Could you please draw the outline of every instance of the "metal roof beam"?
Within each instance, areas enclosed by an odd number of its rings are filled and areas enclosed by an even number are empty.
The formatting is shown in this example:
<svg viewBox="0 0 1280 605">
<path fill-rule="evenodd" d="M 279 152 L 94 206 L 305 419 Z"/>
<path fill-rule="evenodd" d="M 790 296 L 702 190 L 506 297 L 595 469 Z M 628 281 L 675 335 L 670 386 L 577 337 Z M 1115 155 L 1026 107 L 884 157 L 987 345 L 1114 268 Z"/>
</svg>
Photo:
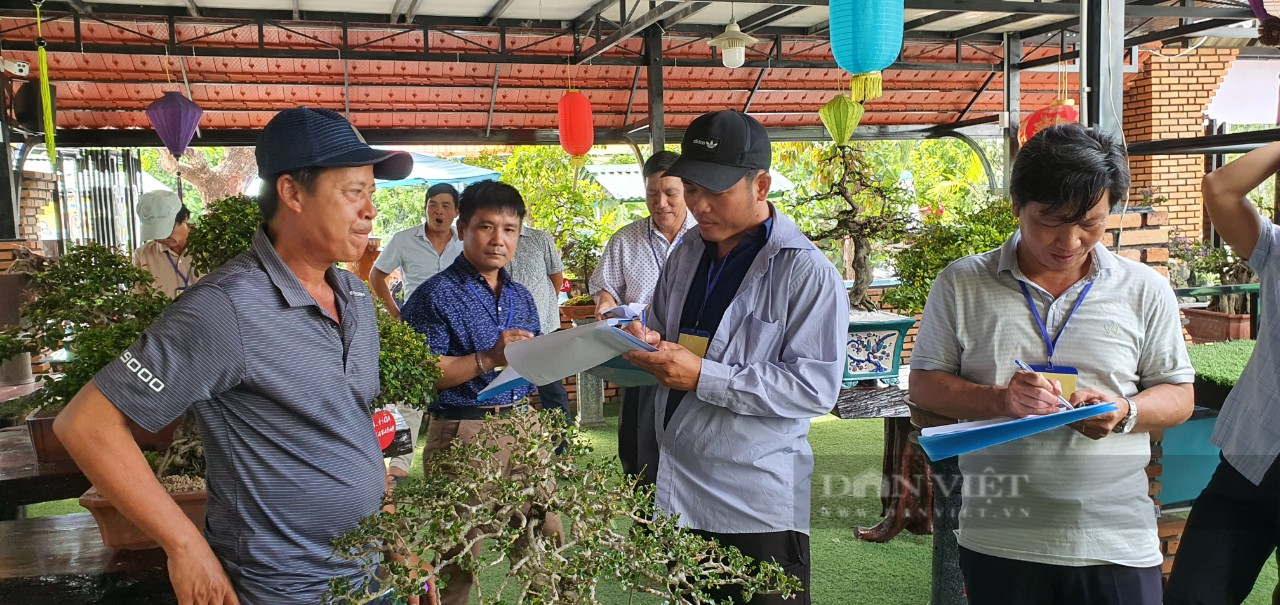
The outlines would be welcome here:
<svg viewBox="0 0 1280 605">
<path fill-rule="evenodd" d="M 484 18 L 487 23 L 486 24 L 491 27 L 495 25 L 510 6 L 514 0 L 499 0 Z"/>
<path fill-rule="evenodd" d="M 708 6 L 710 2 L 662 2 L 656 7 L 626 24 L 591 47 L 576 54 L 571 61 L 575 64 L 580 64 L 594 59 L 623 41 L 641 32 L 646 28 L 666 19 L 671 23 L 676 23 Z"/>
<path fill-rule="evenodd" d="M 909 32 L 945 19 L 964 14 L 964 11 L 950 10 L 939 11 L 908 21 L 904 23 L 904 32 Z"/>
<path fill-rule="evenodd" d="M 960 30 L 950 33 L 948 38 L 954 40 L 964 39 L 977 34 L 987 33 L 994 28 L 1034 19 L 1039 17 L 1039 15 L 1009 15 L 988 21 Z"/>
<path fill-rule="evenodd" d="M 761 28 L 780 19 L 808 8 L 801 6 L 774 5 L 738 20 L 738 24 L 743 32 L 750 32 Z"/>
<path fill-rule="evenodd" d="M 1208 20 L 1137 36 L 1126 38 L 1123 43 L 1123 47 L 1134 47 L 1149 43 L 1163 41 L 1175 38 L 1183 37 L 1237 22 L 1235 19 L 1220 19 L 1218 20 Z M 1020 62 L 1017 66 L 1018 69 L 1028 69 L 1079 59 L 1079 49 L 1056 55 Z"/>
<path fill-rule="evenodd" d="M 1177 154 L 1204 154 L 1221 152 L 1222 148 L 1241 148 L 1280 141 L 1280 128 L 1266 130 L 1186 138 L 1139 142 L 1133 143 L 1129 146 L 1129 155 L 1134 156 Z"/>
<path fill-rule="evenodd" d="M 186 0 L 186 5 L 189 16 L 194 17 L 200 17 L 200 7 L 196 4 L 195 0 Z"/>
<path fill-rule="evenodd" d="M 576 28 L 581 28 L 586 26 L 604 11 L 608 9 L 619 2 L 619 0 L 600 0 L 572 21 Z"/>
</svg>

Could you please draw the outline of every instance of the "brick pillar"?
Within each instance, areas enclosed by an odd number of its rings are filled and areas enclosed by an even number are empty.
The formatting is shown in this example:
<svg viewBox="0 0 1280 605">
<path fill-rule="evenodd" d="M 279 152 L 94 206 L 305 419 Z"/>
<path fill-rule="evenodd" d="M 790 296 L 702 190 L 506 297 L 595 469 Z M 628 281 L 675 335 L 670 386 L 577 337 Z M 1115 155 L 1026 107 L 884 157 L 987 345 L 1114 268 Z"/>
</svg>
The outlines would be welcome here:
<svg viewBox="0 0 1280 605">
<path fill-rule="evenodd" d="M 52 174 L 32 171 L 22 171 L 21 176 L 22 180 L 20 201 L 18 231 L 19 239 L 36 241 L 40 239 L 38 226 L 39 216 L 49 204 L 54 202 L 54 193 L 57 183 L 56 176 Z"/>
<path fill-rule="evenodd" d="M 1130 82 L 1125 97 L 1125 135 L 1129 143 L 1204 136 L 1205 113 L 1236 55 L 1236 49 L 1199 49 L 1180 57 L 1166 58 L 1151 54 L 1137 77 Z M 1132 204 L 1140 203 L 1142 189 L 1153 189 L 1156 196 L 1168 199 L 1158 209 L 1168 212 L 1168 226 L 1174 234 L 1200 236 L 1203 224 L 1200 194 L 1200 181 L 1204 173 L 1204 159 L 1199 155 L 1137 156 L 1130 161 L 1132 173 Z M 1163 52 L 1172 55 L 1178 51 L 1170 49 Z"/>
</svg>

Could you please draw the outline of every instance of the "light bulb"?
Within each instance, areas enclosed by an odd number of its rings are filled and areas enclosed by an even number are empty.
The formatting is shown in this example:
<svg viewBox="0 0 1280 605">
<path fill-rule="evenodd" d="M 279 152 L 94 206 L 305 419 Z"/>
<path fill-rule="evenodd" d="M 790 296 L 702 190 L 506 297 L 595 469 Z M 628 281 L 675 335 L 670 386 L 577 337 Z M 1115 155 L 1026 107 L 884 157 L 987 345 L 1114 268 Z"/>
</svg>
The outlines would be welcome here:
<svg viewBox="0 0 1280 605">
<path fill-rule="evenodd" d="M 745 61 L 745 47 L 726 47 L 722 49 L 722 61 L 724 66 L 728 68 L 737 68 L 742 66 Z"/>
</svg>

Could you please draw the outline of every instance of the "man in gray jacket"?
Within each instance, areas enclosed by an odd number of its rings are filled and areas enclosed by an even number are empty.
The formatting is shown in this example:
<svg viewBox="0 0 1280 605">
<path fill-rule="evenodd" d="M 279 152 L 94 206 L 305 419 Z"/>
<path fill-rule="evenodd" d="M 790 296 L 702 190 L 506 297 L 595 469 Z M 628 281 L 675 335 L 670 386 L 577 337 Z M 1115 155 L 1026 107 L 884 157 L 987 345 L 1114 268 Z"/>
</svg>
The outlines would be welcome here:
<svg viewBox="0 0 1280 605">
<path fill-rule="evenodd" d="M 848 309 L 842 281 L 835 268 L 796 226 L 768 202 L 771 152 L 767 133 L 759 122 L 735 110 L 700 115 L 685 132 L 681 157 L 665 174 L 684 179 L 686 204 L 697 220 L 667 262 L 657 285 L 646 329 L 636 323 L 629 328 L 659 348 L 658 353 L 629 353 L 626 359 L 655 375 L 661 385 L 652 391 L 660 453 L 656 501 L 663 510 L 680 516 L 680 524 L 762 561 L 775 561 L 804 584 L 805 592 L 785 601 L 776 595 L 756 596 L 750 604 L 809 603 L 809 530 L 812 451 L 807 440 L 810 418 L 828 413 L 836 402 L 842 376 Z M 742 599 L 734 590 L 714 595 L 716 599 Z"/>
</svg>

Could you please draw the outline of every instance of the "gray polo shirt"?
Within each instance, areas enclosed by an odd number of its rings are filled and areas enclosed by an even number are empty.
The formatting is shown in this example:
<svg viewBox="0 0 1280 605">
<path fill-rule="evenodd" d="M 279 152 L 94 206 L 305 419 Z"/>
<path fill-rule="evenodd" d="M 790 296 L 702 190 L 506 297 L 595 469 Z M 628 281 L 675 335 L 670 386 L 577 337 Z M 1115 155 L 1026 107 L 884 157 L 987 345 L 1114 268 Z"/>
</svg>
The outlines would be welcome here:
<svg viewBox="0 0 1280 605">
<path fill-rule="evenodd" d="M 374 310 L 367 287 L 351 273 L 331 268 L 325 277 L 336 293 L 340 324 L 323 311 L 277 254 L 261 228 L 250 249 L 187 290 L 123 355 L 96 375 L 97 387 L 127 416 L 149 430 L 158 430 L 190 409 L 195 415 L 204 441 L 209 498 L 206 537 L 228 571 L 242 604 L 313 604 L 320 601 L 332 577 L 350 577 L 359 581 L 359 564 L 333 559 L 330 541 L 379 509 L 385 473 L 368 406 L 379 390 L 379 345 Z"/>
<path fill-rule="evenodd" d="M 560 284 L 552 284 L 549 276 L 563 271 L 563 263 L 553 238 L 549 233 L 526 226 L 522 226 L 519 244 L 511 262 L 507 267 L 513 281 L 524 286 L 532 296 L 539 312 L 541 329 L 544 334 L 557 330 L 560 326 L 558 297 Z"/>
<path fill-rule="evenodd" d="M 1116 256 L 1101 245 L 1094 246 L 1092 273 L 1055 298 L 1022 274 L 1015 254 L 1020 238 L 1016 232 L 1000 249 L 960 259 L 940 273 L 930 292 L 911 359 L 911 369 L 944 371 L 981 385 L 1006 385 L 1016 370 L 1014 358 L 1038 365 L 1046 362 L 1046 347 L 1018 283 L 1025 284 L 1051 335 L 1057 334 L 1088 283 L 1094 284 L 1067 324 L 1055 349 L 1054 364 L 1078 368 L 1078 388 L 1090 387 L 1119 396 L 1130 396 L 1158 384 L 1191 383 L 1194 376 L 1182 337 L 1177 301 L 1167 280 L 1147 266 Z M 1112 434 L 1094 441 L 1065 426 L 959 457 L 965 483 L 958 542 L 967 549 L 991 556 L 1061 566 L 1112 564 L 1140 567 L 1159 565 L 1163 561 L 1157 537 L 1154 504 L 1148 496 L 1149 437 L 1148 433 Z"/>
</svg>

